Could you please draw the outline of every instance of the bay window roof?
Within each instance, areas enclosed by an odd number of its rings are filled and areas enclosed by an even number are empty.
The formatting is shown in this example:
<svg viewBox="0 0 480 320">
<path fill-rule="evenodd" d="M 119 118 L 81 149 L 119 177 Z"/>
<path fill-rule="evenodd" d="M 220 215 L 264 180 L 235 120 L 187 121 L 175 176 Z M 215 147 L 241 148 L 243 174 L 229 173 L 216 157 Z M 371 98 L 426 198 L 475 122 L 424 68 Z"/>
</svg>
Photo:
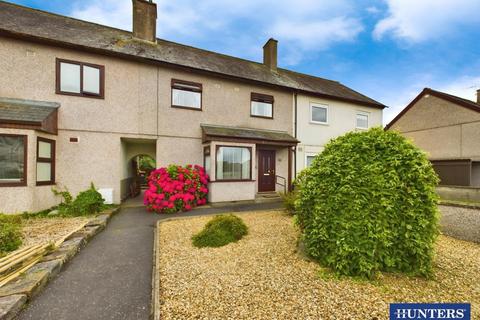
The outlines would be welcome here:
<svg viewBox="0 0 480 320">
<path fill-rule="evenodd" d="M 293 146 L 300 142 L 286 131 L 267 130 L 261 129 L 246 128 L 203 124 L 201 126 L 202 130 L 203 142 L 213 141 L 252 142 L 258 144 L 267 144 L 289 146 Z"/>
<path fill-rule="evenodd" d="M 4 98 L 0 97 L 0 126 L 5 127 L 12 127 L 37 130 L 53 134 L 57 134 L 57 110 L 60 106 L 60 104 L 55 102 L 50 102 L 29 100 L 8 98 Z"/>
</svg>

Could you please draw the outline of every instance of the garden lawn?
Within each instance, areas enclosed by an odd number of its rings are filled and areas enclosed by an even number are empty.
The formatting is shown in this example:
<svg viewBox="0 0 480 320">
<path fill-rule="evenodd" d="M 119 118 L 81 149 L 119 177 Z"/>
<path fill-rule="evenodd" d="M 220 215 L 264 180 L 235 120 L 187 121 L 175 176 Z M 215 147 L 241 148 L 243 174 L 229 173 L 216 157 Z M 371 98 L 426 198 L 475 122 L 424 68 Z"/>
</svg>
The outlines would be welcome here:
<svg viewBox="0 0 480 320">
<path fill-rule="evenodd" d="M 82 226 L 90 220 L 92 216 L 83 216 L 79 217 L 49 217 L 22 219 L 22 225 L 21 229 L 22 233 L 22 244 L 21 248 L 28 246 L 40 244 L 45 244 L 61 240 L 68 235 Z"/>
<path fill-rule="evenodd" d="M 249 228 L 249 234 L 239 241 L 219 248 L 196 248 L 192 245 L 191 236 L 199 232 L 211 217 L 204 217 L 167 221 L 160 224 L 158 242 L 160 289 L 160 315 L 162 319 L 273 319 L 304 319 L 308 318 L 335 319 L 388 319 L 388 310 L 390 302 L 470 302 L 472 306 L 472 319 L 480 318 L 480 245 L 440 236 L 437 243 L 437 256 L 435 260 L 435 280 L 427 280 L 399 275 L 383 274 L 375 281 L 340 279 L 333 277 L 330 272 L 303 258 L 297 252 L 298 230 L 293 226 L 292 218 L 281 211 L 239 213 Z"/>
</svg>

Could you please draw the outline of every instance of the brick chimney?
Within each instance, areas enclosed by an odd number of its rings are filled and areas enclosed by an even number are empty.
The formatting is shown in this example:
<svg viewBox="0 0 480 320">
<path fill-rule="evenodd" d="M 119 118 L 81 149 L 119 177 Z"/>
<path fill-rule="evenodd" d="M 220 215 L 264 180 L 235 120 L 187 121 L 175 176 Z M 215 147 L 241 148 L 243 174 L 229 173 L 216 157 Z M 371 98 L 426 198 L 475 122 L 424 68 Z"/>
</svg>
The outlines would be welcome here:
<svg viewBox="0 0 480 320">
<path fill-rule="evenodd" d="M 132 0 L 133 6 L 133 36 L 136 38 L 152 42 L 156 42 L 156 30 L 157 8 L 156 4 L 151 1 L 153 0 Z"/>
<path fill-rule="evenodd" d="M 264 65 L 268 66 L 271 70 L 276 70 L 277 68 L 277 47 L 278 41 L 272 38 L 270 38 L 263 47 L 264 53 L 263 57 L 263 61 Z"/>
<path fill-rule="evenodd" d="M 480 104 L 480 89 L 477 89 L 476 93 L 477 91 L 477 104 Z"/>
</svg>

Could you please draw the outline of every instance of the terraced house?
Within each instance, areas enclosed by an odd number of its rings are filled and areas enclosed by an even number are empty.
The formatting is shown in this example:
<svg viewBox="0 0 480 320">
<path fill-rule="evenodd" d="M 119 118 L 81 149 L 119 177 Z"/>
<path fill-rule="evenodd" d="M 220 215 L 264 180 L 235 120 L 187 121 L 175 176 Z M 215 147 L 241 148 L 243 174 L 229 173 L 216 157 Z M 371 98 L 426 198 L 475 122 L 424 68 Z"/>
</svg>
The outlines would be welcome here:
<svg viewBox="0 0 480 320">
<path fill-rule="evenodd" d="M 106 197 L 117 203 L 127 197 L 133 180 L 132 161 L 137 155 L 149 155 L 156 160 L 157 167 L 172 164 L 203 164 L 211 176 L 209 200 L 213 202 L 255 199 L 256 193 L 279 191 L 289 188 L 296 173 L 306 166 L 327 140 L 350 130 L 361 130 L 381 123 L 383 105 L 337 82 L 282 69 L 277 66 L 277 42 L 271 38 L 264 46 L 263 64 L 174 43 L 156 38 L 156 4 L 142 0 L 133 0 L 133 32 L 125 31 L 7 3 L 0 3 L 0 212 L 34 211 L 50 207 L 58 202 L 51 191 L 52 185 L 65 186 L 74 194 L 94 183 Z"/>
</svg>

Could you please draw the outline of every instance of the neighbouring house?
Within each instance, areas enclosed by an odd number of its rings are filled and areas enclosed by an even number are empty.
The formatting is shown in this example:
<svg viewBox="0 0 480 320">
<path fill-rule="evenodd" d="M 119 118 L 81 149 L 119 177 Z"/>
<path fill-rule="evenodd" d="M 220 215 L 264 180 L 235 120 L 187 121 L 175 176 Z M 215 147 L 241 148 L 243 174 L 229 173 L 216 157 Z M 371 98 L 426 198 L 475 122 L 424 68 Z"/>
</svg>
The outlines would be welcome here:
<svg viewBox="0 0 480 320">
<path fill-rule="evenodd" d="M 311 144 L 322 145 L 327 133 L 330 137 L 343 133 L 336 125 L 346 130 L 354 129 L 356 113 L 361 111 L 372 115 L 366 122 L 377 123 L 384 106 L 336 82 L 283 69 L 277 66 L 277 41 L 269 39 L 264 47 L 263 64 L 175 43 L 156 38 L 156 4 L 149 1 L 133 0 L 133 33 L 0 1 L 0 212 L 10 213 L 45 209 L 59 202 L 51 192 L 52 186 L 66 187 L 74 194 L 85 189 L 93 182 L 106 198 L 117 204 L 130 195 L 137 181 L 136 159 L 142 155 L 155 159 L 157 167 L 172 164 L 203 164 L 211 176 L 209 200 L 213 202 L 254 199 L 258 192 L 282 191 L 289 188 L 297 170 L 296 146 L 304 136 L 317 135 L 319 140 Z M 300 130 L 310 121 L 297 117 L 297 110 L 308 108 L 310 102 L 328 105 L 331 133 Z M 340 112 L 344 107 L 350 111 Z"/>
<path fill-rule="evenodd" d="M 445 93 L 426 88 L 387 125 L 385 129 L 398 131 L 403 135 L 412 139 L 415 144 L 427 152 L 435 170 L 439 176 L 441 185 L 466 186 L 480 187 L 480 137 L 480 90 L 477 90 L 477 98 L 476 102 Z"/>
<path fill-rule="evenodd" d="M 300 141 L 297 146 L 296 151 L 296 169 L 297 173 L 309 166 L 317 154 L 323 150 L 325 144 L 332 139 L 351 131 L 357 131 L 366 130 L 369 128 L 382 125 L 383 106 L 371 99 L 349 89 L 351 99 L 337 99 L 330 97 L 323 97 L 302 93 L 296 94 L 295 99 L 296 110 L 294 113 L 296 116 L 295 137 Z M 330 81 L 330 83 L 324 83 L 323 86 L 330 86 L 336 88 L 332 90 L 339 90 L 338 82 Z"/>
</svg>

